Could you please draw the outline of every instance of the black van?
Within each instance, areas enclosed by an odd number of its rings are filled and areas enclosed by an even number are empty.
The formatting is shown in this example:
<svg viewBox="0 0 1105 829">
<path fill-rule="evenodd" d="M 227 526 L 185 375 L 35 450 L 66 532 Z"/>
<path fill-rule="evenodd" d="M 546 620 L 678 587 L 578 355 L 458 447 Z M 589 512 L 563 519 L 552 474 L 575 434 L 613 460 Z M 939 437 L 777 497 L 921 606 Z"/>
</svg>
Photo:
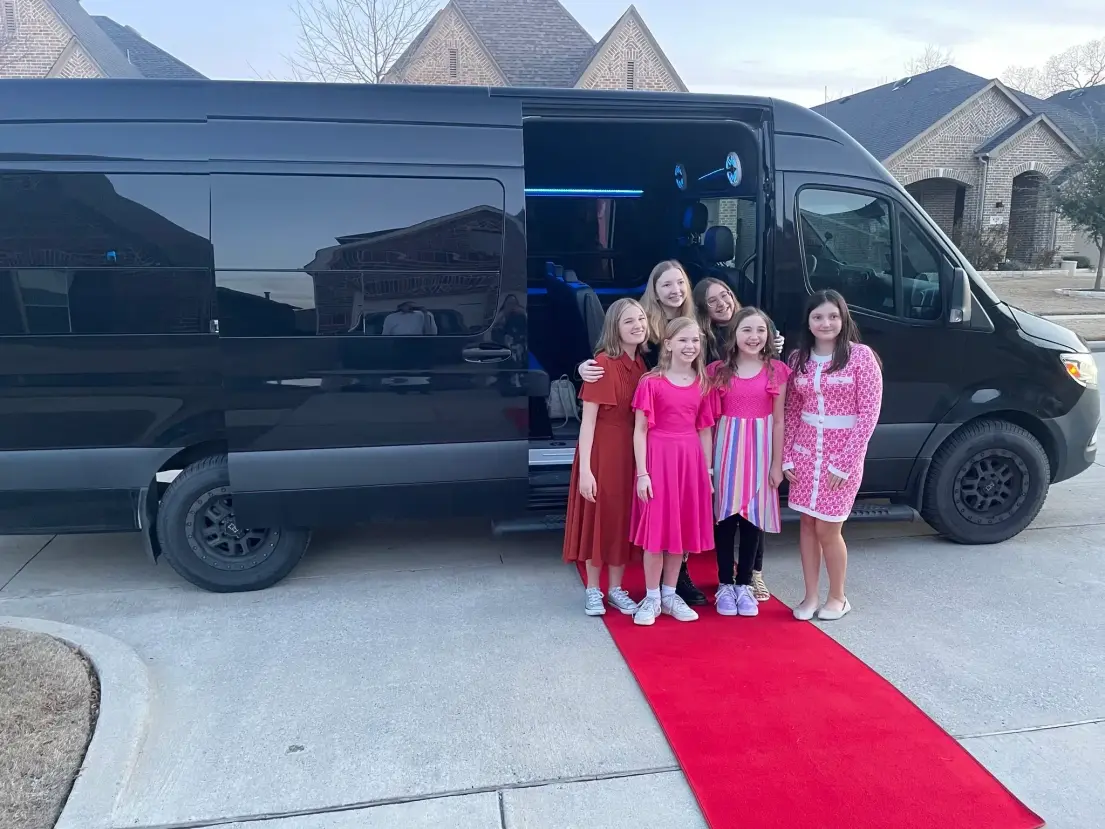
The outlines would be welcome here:
<svg viewBox="0 0 1105 829">
<path fill-rule="evenodd" d="M 1036 517 L 1051 483 L 1079 474 L 1094 461 L 1099 410 L 1095 365 L 1083 340 L 1061 327 L 1002 303 L 930 218 L 870 155 L 836 126 L 805 108 L 764 98 L 630 92 L 218 82 L 33 80 L 0 82 L 0 533 L 142 532 L 152 557 L 164 556 L 184 578 L 210 591 L 240 591 L 272 586 L 296 567 L 317 525 L 452 516 L 486 517 L 501 531 L 552 526 L 562 518 L 576 433 L 575 367 L 592 353 L 604 307 L 620 296 L 638 296 L 655 261 L 678 257 L 695 279 L 720 275 L 744 301 L 765 307 L 793 343 L 810 290 L 831 287 L 843 292 L 886 367 L 883 419 L 871 443 L 857 518 L 922 517 L 953 541 L 984 544 L 1010 538 Z"/>
</svg>

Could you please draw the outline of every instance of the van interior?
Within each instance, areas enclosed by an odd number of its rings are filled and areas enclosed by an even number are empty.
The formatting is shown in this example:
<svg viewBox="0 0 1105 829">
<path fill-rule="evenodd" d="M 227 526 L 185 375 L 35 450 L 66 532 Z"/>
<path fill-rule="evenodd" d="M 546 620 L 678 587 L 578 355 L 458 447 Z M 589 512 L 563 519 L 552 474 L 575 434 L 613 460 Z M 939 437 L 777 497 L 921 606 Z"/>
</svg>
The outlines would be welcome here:
<svg viewBox="0 0 1105 829">
<path fill-rule="evenodd" d="M 743 305 L 756 302 L 760 270 L 757 196 L 763 167 L 757 132 L 739 121 L 703 123 L 529 119 L 524 125 L 528 291 L 527 301 L 529 369 L 545 372 L 552 383 L 570 381 L 578 394 L 577 365 L 592 356 L 601 333 L 605 309 L 620 297 L 640 298 L 653 265 L 665 259 L 676 258 L 686 267 L 693 284 L 710 275 L 729 282 Z M 549 398 L 530 398 L 530 441 L 566 445 L 578 438 L 578 419 L 550 417 Z"/>
</svg>

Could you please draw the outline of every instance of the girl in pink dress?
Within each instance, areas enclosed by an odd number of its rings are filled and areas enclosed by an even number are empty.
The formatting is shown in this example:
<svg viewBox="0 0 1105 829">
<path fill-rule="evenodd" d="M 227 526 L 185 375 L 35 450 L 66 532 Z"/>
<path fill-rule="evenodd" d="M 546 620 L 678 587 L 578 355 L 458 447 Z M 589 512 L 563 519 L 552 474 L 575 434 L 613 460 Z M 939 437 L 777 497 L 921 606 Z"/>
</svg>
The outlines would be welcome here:
<svg viewBox="0 0 1105 829">
<path fill-rule="evenodd" d="M 753 574 L 764 533 L 780 533 L 781 524 L 778 488 L 783 481 L 782 460 L 785 398 L 790 368 L 777 359 L 775 328 L 763 312 L 747 306 L 735 315 L 731 326 L 733 333 L 723 360 L 711 364 L 706 371 L 713 379 L 714 412 L 718 419 L 714 443 L 715 533 L 719 586 L 715 599 L 715 609 L 722 616 L 758 616 L 758 602 L 753 590 Z M 734 576 L 734 553 L 740 539 Z"/>
<path fill-rule="evenodd" d="M 694 621 L 699 617 L 675 591 L 684 555 L 713 549 L 712 491 L 709 465 L 712 419 L 704 366 L 702 332 L 692 318 L 677 318 L 667 324 L 661 345 L 658 367 L 641 379 L 633 399 L 635 421 L 633 441 L 636 470 L 636 492 L 631 518 L 631 541 L 643 550 L 646 594 L 634 617 L 635 624 L 652 625 L 661 613 L 680 621 Z"/>
<path fill-rule="evenodd" d="M 848 552 L 841 528 L 849 516 L 862 479 L 865 453 L 880 413 L 883 386 L 881 364 L 875 352 L 859 342 L 859 334 L 844 299 L 836 290 L 816 291 L 807 304 L 806 320 L 797 351 L 791 358 L 792 375 L 786 401 L 783 470 L 789 482 L 788 506 L 801 513 L 800 547 L 805 587 L 805 599 L 793 610 L 795 618 L 805 621 L 812 619 L 836 620 L 852 610 L 844 591 Z M 829 577 L 829 599 L 818 611 L 819 577 L 822 557 Z"/>
</svg>

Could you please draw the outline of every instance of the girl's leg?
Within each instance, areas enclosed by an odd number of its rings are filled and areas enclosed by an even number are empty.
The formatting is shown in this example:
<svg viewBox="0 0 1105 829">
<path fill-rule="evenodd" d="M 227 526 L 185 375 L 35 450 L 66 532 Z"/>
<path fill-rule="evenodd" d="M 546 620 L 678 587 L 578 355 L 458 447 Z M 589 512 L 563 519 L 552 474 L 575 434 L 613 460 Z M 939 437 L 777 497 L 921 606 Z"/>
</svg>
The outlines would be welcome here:
<svg viewBox="0 0 1105 829">
<path fill-rule="evenodd" d="M 600 589 L 601 577 L 601 567 L 589 560 L 586 563 L 586 587 L 588 590 L 595 589 Z"/>
<path fill-rule="evenodd" d="M 805 595 L 802 602 L 794 609 L 794 615 L 801 620 L 811 619 L 816 610 L 819 598 L 819 578 L 822 555 L 821 547 L 817 537 L 816 519 L 802 513 L 800 524 L 800 536 L 799 543 L 805 589 Z"/>
<path fill-rule="evenodd" d="M 761 531 L 757 547 L 756 560 L 753 568 L 752 581 L 752 586 L 753 594 L 757 601 L 763 602 L 769 600 L 771 596 L 770 592 L 765 583 L 762 575 L 765 541 L 766 533 Z"/>
<path fill-rule="evenodd" d="M 643 557 L 643 565 L 646 588 L 646 595 L 634 614 L 634 623 L 638 625 L 652 625 L 661 612 L 661 600 L 660 589 L 662 577 L 669 557 L 659 553 L 646 552 Z"/>
<path fill-rule="evenodd" d="M 681 578 L 681 571 L 686 567 L 683 555 L 664 555 L 661 592 L 662 597 L 661 602 L 662 613 L 669 615 L 678 621 L 693 621 L 698 619 L 698 615 L 677 592 L 676 587 Z"/>
<path fill-rule="evenodd" d="M 610 565 L 608 568 L 608 591 L 612 591 L 621 588 L 626 566 L 622 565 L 616 566 Z"/>
<path fill-rule="evenodd" d="M 721 616 L 734 616 L 738 613 L 736 594 L 734 589 L 735 567 L 735 548 L 740 519 L 738 515 L 733 515 L 716 524 L 714 533 L 719 585 L 715 598 L 715 609 Z"/>
<path fill-rule="evenodd" d="M 686 555 L 681 558 L 681 564 L 676 585 L 677 592 L 686 603 L 690 605 L 704 605 L 706 602 L 705 594 L 694 584 L 689 575 L 686 564 Z"/>
<path fill-rule="evenodd" d="M 758 604 L 751 590 L 753 568 L 759 543 L 762 533 L 758 527 L 742 517 L 738 517 L 739 523 L 739 551 L 736 581 L 736 607 L 740 616 L 758 616 Z"/>
<path fill-rule="evenodd" d="M 847 545 L 842 536 L 843 522 L 816 521 L 816 530 L 818 541 L 822 549 L 829 581 L 829 594 L 824 609 L 832 614 L 844 610 L 846 601 L 845 590 L 845 582 L 847 566 Z"/>
</svg>

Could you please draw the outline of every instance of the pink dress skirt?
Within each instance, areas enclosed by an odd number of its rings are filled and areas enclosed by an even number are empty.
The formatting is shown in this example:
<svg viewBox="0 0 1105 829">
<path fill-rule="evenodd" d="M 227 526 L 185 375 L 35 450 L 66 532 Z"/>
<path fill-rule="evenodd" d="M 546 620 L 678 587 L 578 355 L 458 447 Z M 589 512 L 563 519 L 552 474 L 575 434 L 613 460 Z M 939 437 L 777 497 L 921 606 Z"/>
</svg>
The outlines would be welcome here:
<svg viewBox="0 0 1105 829">
<path fill-rule="evenodd" d="M 712 427 L 712 408 L 709 398 L 697 384 L 685 387 L 676 386 L 663 376 L 647 376 L 639 382 L 632 406 L 648 416 L 647 463 L 654 496 L 647 502 L 634 495 L 631 523 L 631 541 L 646 552 L 680 554 L 714 550 L 712 488 L 699 430 Z"/>
</svg>

